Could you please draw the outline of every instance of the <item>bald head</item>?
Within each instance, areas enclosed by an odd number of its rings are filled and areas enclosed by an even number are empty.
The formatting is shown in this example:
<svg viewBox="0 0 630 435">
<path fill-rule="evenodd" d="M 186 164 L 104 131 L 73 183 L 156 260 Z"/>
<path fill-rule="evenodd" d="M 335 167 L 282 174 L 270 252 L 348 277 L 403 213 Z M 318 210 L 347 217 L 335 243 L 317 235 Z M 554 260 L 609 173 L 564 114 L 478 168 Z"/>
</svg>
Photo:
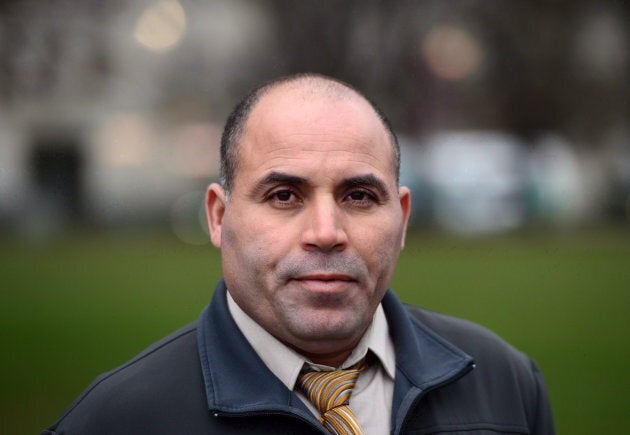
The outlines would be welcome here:
<svg viewBox="0 0 630 435">
<path fill-rule="evenodd" d="M 399 147 L 396 136 L 388 121 L 381 111 L 367 98 L 357 90 L 348 84 L 332 78 L 316 74 L 307 73 L 283 77 L 264 84 L 253 90 L 239 102 L 226 121 L 221 140 L 221 181 L 227 194 L 232 190 L 235 174 L 239 166 L 239 143 L 242 138 L 247 127 L 248 121 L 253 110 L 264 97 L 271 97 L 274 91 L 284 90 L 289 91 L 295 96 L 295 104 L 299 104 L 300 100 L 305 100 L 316 98 L 324 98 L 332 100 L 359 100 L 368 104 L 377 116 L 388 136 L 392 146 L 393 162 L 397 183 L 399 178 L 400 158 Z"/>
</svg>

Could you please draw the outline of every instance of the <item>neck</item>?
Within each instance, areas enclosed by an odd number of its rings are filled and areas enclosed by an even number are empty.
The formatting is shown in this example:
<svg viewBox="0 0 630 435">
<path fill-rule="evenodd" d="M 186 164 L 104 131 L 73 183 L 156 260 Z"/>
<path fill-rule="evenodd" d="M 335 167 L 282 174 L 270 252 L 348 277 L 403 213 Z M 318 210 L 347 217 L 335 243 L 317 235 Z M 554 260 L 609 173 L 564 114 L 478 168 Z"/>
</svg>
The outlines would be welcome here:
<svg viewBox="0 0 630 435">
<path fill-rule="evenodd" d="M 336 368 L 339 368 L 346 360 L 357 346 L 365 333 L 365 329 L 363 332 L 349 342 L 347 340 L 343 345 L 340 343 L 331 344 L 331 342 L 323 343 L 316 347 L 312 342 L 308 343 L 310 350 L 308 351 L 303 348 L 307 346 L 300 347 L 296 345 L 283 341 L 283 343 L 311 361 L 316 364 L 324 365 Z M 335 350 L 329 351 L 332 347 Z"/>
<path fill-rule="evenodd" d="M 314 363 L 322 365 L 331 366 L 329 367 L 339 368 L 348 357 L 351 352 L 347 352 L 340 356 L 327 356 L 317 355 L 304 355 L 307 357 Z"/>
<path fill-rule="evenodd" d="M 306 352 L 300 349 L 296 349 L 298 352 L 310 360 L 314 363 L 328 366 L 332 367 L 339 368 L 343 363 L 350 355 L 354 347 L 329 353 L 312 353 Z"/>
</svg>

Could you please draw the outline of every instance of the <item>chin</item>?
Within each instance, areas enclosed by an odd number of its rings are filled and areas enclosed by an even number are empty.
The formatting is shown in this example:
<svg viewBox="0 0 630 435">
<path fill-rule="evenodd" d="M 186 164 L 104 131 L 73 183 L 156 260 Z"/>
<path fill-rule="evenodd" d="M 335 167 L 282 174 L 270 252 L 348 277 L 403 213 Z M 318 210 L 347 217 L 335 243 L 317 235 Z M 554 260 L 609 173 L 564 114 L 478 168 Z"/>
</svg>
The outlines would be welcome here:
<svg viewBox="0 0 630 435">
<path fill-rule="evenodd" d="M 326 315 L 319 313 L 315 316 L 306 314 L 289 322 L 288 329 L 292 334 L 304 341 L 341 341 L 354 339 L 357 335 L 361 336 L 368 325 L 355 315 L 341 314 L 337 313 Z"/>
</svg>

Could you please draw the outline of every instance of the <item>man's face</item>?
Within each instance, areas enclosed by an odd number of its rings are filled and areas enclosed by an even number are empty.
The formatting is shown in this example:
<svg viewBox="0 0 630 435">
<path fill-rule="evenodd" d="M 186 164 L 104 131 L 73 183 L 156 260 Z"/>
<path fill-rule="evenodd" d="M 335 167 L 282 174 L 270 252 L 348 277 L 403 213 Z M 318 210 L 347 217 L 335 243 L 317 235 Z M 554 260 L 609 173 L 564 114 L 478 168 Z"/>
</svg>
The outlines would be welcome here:
<svg viewBox="0 0 630 435">
<path fill-rule="evenodd" d="M 306 354 L 324 354 L 354 347 L 370 323 L 373 315 L 389 284 L 403 242 L 410 206 L 408 189 L 397 187 L 391 140 L 377 116 L 366 102 L 356 97 L 344 99 L 305 94 L 298 90 L 280 86 L 263 96 L 251 113 L 239 146 L 239 163 L 229 200 L 219 185 L 213 184 L 208 191 L 207 205 L 212 241 L 222 252 L 222 267 L 228 289 L 239 306 L 262 326 L 280 340 Z"/>
</svg>

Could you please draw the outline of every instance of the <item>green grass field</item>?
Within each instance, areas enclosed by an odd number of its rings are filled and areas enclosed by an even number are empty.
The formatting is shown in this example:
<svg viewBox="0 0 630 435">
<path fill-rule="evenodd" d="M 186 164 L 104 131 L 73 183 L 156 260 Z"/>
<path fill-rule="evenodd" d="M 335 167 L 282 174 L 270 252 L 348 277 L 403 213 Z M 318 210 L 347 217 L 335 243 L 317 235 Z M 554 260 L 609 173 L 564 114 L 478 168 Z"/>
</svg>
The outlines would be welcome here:
<svg viewBox="0 0 630 435">
<path fill-rule="evenodd" d="M 426 234 L 410 234 L 392 286 L 404 301 L 466 318 L 487 326 L 536 359 L 545 374 L 560 434 L 621 434 L 630 431 L 628 366 L 630 321 L 627 312 L 630 307 L 630 229 L 618 229 L 567 235 L 521 235 L 495 239 L 461 240 Z M 27 246 L 5 239 L 0 246 L 1 310 L 0 323 L 0 374 L 0 434 L 34 434 L 54 421 L 69 402 L 98 374 L 125 361 L 153 341 L 196 318 L 209 299 L 220 272 L 218 252 L 210 246 L 187 246 L 168 235 L 84 235 L 43 245 Z"/>
</svg>

